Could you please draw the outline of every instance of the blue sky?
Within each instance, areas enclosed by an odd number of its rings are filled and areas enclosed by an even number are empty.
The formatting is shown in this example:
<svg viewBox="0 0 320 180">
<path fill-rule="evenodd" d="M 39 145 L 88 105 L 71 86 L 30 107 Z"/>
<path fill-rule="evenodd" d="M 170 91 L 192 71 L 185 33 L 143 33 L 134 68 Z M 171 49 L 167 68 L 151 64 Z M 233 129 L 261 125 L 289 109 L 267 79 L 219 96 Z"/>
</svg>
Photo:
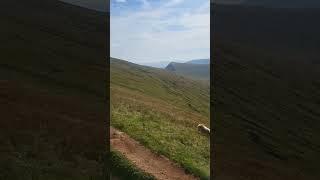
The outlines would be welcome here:
<svg viewBox="0 0 320 180">
<path fill-rule="evenodd" d="M 110 24 L 111 36 L 111 56 L 137 63 L 151 62 L 168 61 L 174 60 L 177 61 L 184 61 L 192 59 L 209 58 L 210 56 L 210 0 L 110 0 L 111 20 Z"/>
</svg>

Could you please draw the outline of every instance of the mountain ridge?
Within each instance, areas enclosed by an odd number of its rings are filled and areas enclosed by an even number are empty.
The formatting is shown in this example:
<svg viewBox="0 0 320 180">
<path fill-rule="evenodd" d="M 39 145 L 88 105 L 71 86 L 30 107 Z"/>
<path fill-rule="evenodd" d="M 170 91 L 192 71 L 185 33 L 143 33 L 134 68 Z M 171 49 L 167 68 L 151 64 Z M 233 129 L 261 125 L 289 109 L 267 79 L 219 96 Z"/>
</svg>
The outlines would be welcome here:
<svg viewBox="0 0 320 180">
<path fill-rule="evenodd" d="M 195 63 L 190 63 L 190 61 L 189 61 L 185 63 L 171 62 L 166 66 L 165 70 L 187 77 L 197 80 L 203 80 L 208 81 L 210 78 L 210 68 L 209 64 Z"/>
<path fill-rule="evenodd" d="M 193 59 L 195 60 L 191 60 L 184 63 L 193 64 L 205 64 L 209 65 L 210 63 L 210 59 Z"/>
</svg>

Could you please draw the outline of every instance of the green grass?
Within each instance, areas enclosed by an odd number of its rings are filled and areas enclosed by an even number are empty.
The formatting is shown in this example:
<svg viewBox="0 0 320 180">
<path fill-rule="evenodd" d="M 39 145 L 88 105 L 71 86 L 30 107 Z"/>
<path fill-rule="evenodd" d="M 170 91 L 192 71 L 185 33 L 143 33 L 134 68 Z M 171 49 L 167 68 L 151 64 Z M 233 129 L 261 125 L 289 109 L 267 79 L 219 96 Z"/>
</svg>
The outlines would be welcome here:
<svg viewBox="0 0 320 180">
<path fill-rule="evenodd" d="M 308 46 L 313 44 L 306 41 L 302 47 L 299 41 L 290 42 L 284 36 L 288 35 L 294 37 L 307 30 L 304 26 L 297 26 L 296 15 L 303 16 L 300 21 L 304 19 L 306 14 L 293 13 L 291 18 L 286 10 L 280 9 L 281 13 L 275 13 L 270 9 L 259 9 L 242 8 L 237 6 L 232 9 L 222 9 L 216 8 L 216 18 L 219 23 L 216 30 L 214 72 L 214 121 L 216 130 L 214 143 L 216 158 L 215 175 L 220 178 L 236 177 L 240 180 L 255 179 L 319 179 L 318 156 L 320 144 L 319 123 L 320 112 L 319 103 L 320 91 L 315 82 L 319 79 L 319 61 L 315 57 L 318 53 L 309 53 L 314 50 Z M 257 21 L 275 30 L 273 31 L 266 30 L 264 26 L 256 26 Z M 303 31 L 290 29 L 289 23 L 294 27 L 302 27 Z M 254 34 L 247 32 L 252 26 L 257 27 Z M 255 17 L 250 13 L 251 9 L 255 11 Z M 290 34 L 280 33 L 290 30 Z M 312 23 L 309 18 L 306 24 Z M 296 50 L 294 45 L 300 45 Z M 304 33 L 311 37 L 311 33 Z M 276 28 L 279 24 L 282 28 Z M 230 22 L 227 26 L 226 22 Z"/>
<path fill-rule="evenodd" d="M 209 113 L 209 84 L 189 79 L 182 76 L 178 76 L 165 70 L 154 68 L 149 67 L 141 66 L 121 60 L 111 58 L 111 66 L 110 70 L 111 76 L 111 87 L 119 87 L 130 90 L 135 93 L 136 92 L 165 101 L 175 106 L 183 108 L 187 111 L 190 111 L 202 114 L 208 117 Z"/>
<path fill-rule="evenodd" d="M 0 77 L 0 107 L 1 111 L 0 124 L 0 179 L 23 180 L 32 179 L 36 180 L 71 179 L 84 180 L 99 179 L 102 172 L 102 163 L 99 159 L 105 150 L 105 128 L 102 119 L 106 118 L 105 88 L 104 88 L 106 72 L 105 53 L 105 42 L 100 38 L 105 36 L 106 14 L 96 12 L 66 4 L 55 0 L 36 0 L 19 2 L 15 0 L 3 0 L 0 7 L 2 27 L 0 31 L 1 48 Z"/>
<path fill-rule="evenodd" d="M 18 158 L 12 156 L 3 158 L 0 159 L 0 179 L 3 180 L 57 180 L 55 179 L 64 180 L 68 180 L 72 179 L 79 180 L 105 180 L 102 175 L 93 174 L 92 172 L 86 172 L 85 168 L 80 171 L 75 172 L 72 168 L 72 163 L 57 159 L 43 160 L 39 161 L 32 158 L 25 157 L 23 156 Z M 86 167 L 92 166 L 92 167 L 96 166 L 91 164 Z M 70 173 L 71 170 L 74 173 Z"/>
<path fill-rule="evenodd" d="M 195 81 L 184 78 L 162 71 L 156 72 L 159 70 L 139 66 L 123 62 L 116 62 L 119 60 L 114 60 L 111 69 L 111 125 L 125 132 L 132 137 L 154 152 L 161 154 L 178 163 L 188 172 L 205 179 L 209 179 L 210 151 L 210 138 L 197 133 L 197 127 L 198 123 L 204 123 L 209 125 L 209 99 L 207 86 Z"/>
</svg>

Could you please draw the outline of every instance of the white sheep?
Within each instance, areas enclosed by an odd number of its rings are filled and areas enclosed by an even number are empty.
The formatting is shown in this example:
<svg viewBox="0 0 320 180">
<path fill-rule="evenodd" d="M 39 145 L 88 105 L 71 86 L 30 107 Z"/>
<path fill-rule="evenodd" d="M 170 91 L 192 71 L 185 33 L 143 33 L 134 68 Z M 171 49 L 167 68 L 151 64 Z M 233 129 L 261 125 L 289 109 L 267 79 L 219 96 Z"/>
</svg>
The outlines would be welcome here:
<svg viewBox="0 0 320 180">
<path fill-rule="evenodd" d="M 203 124 L 199 124 L 197 127 L 199 132 L 210 135 L 210 129 Z"/>
</svg>

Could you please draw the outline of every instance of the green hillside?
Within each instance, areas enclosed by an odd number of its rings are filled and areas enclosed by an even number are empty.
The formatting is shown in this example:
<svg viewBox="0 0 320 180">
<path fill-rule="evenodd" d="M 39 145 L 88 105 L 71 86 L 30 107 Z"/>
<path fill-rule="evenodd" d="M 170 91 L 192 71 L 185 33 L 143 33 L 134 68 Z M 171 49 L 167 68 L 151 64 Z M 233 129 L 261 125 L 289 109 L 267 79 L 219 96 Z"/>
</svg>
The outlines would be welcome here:
<svg viewBox="0 0 320 180">
<path fill-rule="evenodd" d="M 267 180 L 271 179 L 276 180 L 290 179 L 295 180 L 313 180 L 319 179 L 320 125 L 320 94 L 319 79 L 320 75 L 319 52 L 314 50 L 320 47 L 313 42 L 320 37 L 316 33 L 319 26 L 315 21 L 319 16 L 319 12 L 300 9 L 300 10 L 253 8 L 237 6 L 217 6 L 215 10 L 215 33 L 214 40 L 215 44 L 214 63 L 214 111 L 214 121 L 216 130 L 214 143 L 216 158 L 214 173 L 217 179 L 228 179 L 243 180 L 252 179 Z"/>
<path fill-rule="evenodd" d="M 102 179 L 103 167 L 101 156 L 106 152 L 105 141 L 106 128 L 103 121 L 106 117 L 105 88 L 103 86 L 106 78 L 105 51 L 105 44 L 102 40 L 106 31 L 106 14 L 97 12 L 63 3 L 55 0 L 32 0 L 28 1 L 12 0 L 2 0 L 0 4 L 0 18 L 1 22 L 0 35 L 1 42 L 0 47 L 0 107 L 1 111 L 0 120 L 0 179 L 20 180 L 43 179 L 79 180 Z"/>
<path fill-rule="evenodd" d="M 162 154 L 182 165 L 186 170 L 205 179 L 209 177 L 210 151 L 210 145 L 208 137 L 203 136 L 197 132 L 197 124 L 203 123 L 209 126 L 209 86 L 200 82 L 189 79 L 182 76 L 178 76 L 165 70 L 161 69 L 138 65 L 122 60 L 111 58 L 111 64 L 110 68 L 111 74 L 111 112 L 112 114 L 111 125 L 125 132 L 138 141 L 155 152 Z"/>
<path fill-rule="evenodd" d="M 187 63 L 183 63 L 171 62 L 170 65 L 169 63 L 165 69 L 174 73 L 197 80 L 206 80 L 206 81 L 210 80 L 210 68 L 209 64 L 203 64 Z"/>
</svg>

